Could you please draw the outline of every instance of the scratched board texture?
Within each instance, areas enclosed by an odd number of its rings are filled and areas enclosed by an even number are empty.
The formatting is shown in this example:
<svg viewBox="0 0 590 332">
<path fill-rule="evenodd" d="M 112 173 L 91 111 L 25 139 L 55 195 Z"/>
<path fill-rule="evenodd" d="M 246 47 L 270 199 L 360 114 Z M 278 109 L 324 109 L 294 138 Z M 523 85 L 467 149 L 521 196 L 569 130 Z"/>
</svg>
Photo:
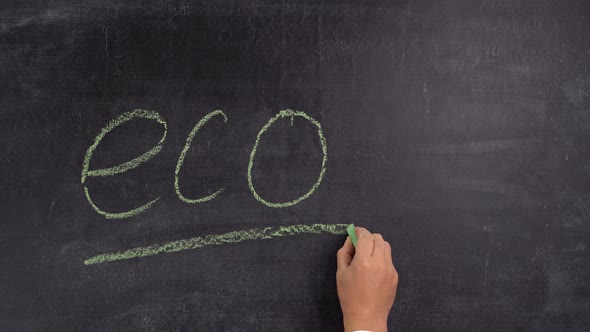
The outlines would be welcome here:
<svg viewBox="0 0 590 332">
<path fill-rule="evenodd" d="M 392 246 L 400 281 L 396 302 L 387 324 L 394 331 L 587 331 L 590 327 L 590 6 L 586 1 L 555 0 L 401 1 L 297 1 L 275 0 L 231 1 L 26 1 L 6 0 L 0 4 L 0 330 L 305 331 L 342 331 L 341 316 L 335 285 L 335 254 L 346 236 L 334 234 L 307 234 L 213 246 L 85 266 L 84 261 L 97 255 L 189 238 L 271 226 L 356 223 L 383 234 Z M 271 208 L 256 200 L 248 187 L 248 162 L 259 131 L 274 116 L 286 108 L 303 112 L 320 123 L 327 142 L 327 165 L 320 186 L 306 199 L 291 207 Z M 251 175 L 258 194 L 272 202 L 290 201 L 306 193 L 318 178 L 323 156 L 315 125 L 301 117 L 279 119 L 262 136 Z M 162 151 L 135 169 L 112 176 L 81 179 L 85 153 L 108 122 L 133 109 L 154 110 L 167 122 Z M 134 119 L 113 130 L 98 144 L 89 169 L 108 168 L 139 156 L 158 143 L 165 129 L 154 120 Z M 195 199 L 226 189 L 209 202 L 190 204 L 180 201 L 175 191 L 175 167 L 188 135 L 200 119 L 214 110 L 222 110 L 228 118 L 214 117 L 196 134 L 179 173 L 179 186 L 184 196 Z M 96 212 L 83 194 L 86 185 L 96 206 L 107 211 L 124 212 L 161 197 L 142 214 L 122 219 L 108 219 Z"/>
</svg>

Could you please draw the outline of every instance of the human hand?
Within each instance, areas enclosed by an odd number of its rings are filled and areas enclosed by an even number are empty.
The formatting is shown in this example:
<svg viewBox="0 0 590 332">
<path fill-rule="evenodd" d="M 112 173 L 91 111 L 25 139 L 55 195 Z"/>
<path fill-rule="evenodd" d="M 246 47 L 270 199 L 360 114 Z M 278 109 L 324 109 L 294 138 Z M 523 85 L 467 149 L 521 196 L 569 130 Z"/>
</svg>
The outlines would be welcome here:
<svg viewBox="0 0 590 332">
<path fill-rule="evenodd" d="M 336 275 L 338 295 L 343 314 L 345 332 L 349 332 L 357 330 L 368 330 L 376 332 L 387 331 L 387 318 L 394 302 L 398 283 L 398 274 L 392 262 L 391 247 L 379 233 L 371 234 L 366 228 L 356 227 L 357 240 L 356 251 L 349 236 L 342 248 L 337 251 L 337 271 Z"/>
</svg>

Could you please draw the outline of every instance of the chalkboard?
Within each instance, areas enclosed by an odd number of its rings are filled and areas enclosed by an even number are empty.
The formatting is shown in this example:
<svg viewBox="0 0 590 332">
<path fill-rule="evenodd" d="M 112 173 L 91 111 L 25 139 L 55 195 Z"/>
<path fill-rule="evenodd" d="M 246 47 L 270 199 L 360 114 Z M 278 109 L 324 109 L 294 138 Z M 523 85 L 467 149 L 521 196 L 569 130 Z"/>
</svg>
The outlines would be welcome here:
<svg viewBox="0 0 590 332">
<path fill-rule="evenodd" d="M 382 234 L 391 244 L 400 279 L 397 299 L 387 324 L 393 331 L 586 331 L 590 325 L 590 5 L 584 1 L 555 0 L 539 1 L 480 0 L 474 1 L 224 1 L 4 1 L 0 8 L 0 161 L 0 330 L 49 330 L 342 331 L 341 316 L 335 285 L 336 252 L 345 239 L 345 226 L 352 222 Z"/>
</svg>

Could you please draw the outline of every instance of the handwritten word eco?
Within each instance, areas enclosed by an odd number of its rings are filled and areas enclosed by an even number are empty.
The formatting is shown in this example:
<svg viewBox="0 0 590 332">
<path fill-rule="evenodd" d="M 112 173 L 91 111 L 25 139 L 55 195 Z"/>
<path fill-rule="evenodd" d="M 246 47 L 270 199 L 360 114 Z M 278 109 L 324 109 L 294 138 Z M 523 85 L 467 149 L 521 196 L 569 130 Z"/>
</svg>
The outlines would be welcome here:
<svg viewBox="0 0 590 332">
<path fill-rule="evenodd" d="M 320 185 L 326 170 L 327 158 L 327 144 L 320 123 L 303 112 L 287 109 L 281 111 L 267 122 L 259 132 L 251 152 L 247 172 L 248 186 L 255 199 L 267 206 L 275 208 L 282 208 L 295 205 L 310 197 Z M 308 192 L 293 200 L 285 202 L 270 202 L 259 195 L 254 186 L 252 175 L 256 153 L 264 133 L 278 120 L 284 118 L 291 118 L 292 122 L 294 117 L 302 117 L 314 125 L 317 129 L 323 155 L 322 164 L 318 178 Z M 81 181 L 86 199 L 94 210 L 108 219 L 119 219 L 133 217 L 146 211 L 159 200 L 160 196 L 136 208 L 122 212 L 109 212 L 99 207 L 92 199 L 85 181 L 90 177 L 104 177 L 116 175 L 138 167 L 145 162 L 156 156 L 161 150 L 167 134 L 168 126 L 165 120 L 156 111 L 136 109 L 125 113 L 108 122 L 100 132 L 86 152 L 82 166 Z M 90 163 L 96 149 L 105 136 L 114 129 L 133 119 L 146 119 L 155 121 L 165 129 L 160 140 L 150 150 L 133 159 L 112 167 L 97 169 L 90 169 Z M 204 116 L 192 129 L 188 136 L 178 159 L 175 170 L 174 185 L 176 194 L 180 200 L 189 204 L 201 203 L 212 200 L 225 190 L 222 188 L 207 196 L 199 198 L 188 198 L 180 192 L 179 174 L 190 146 L 199 130 L 212 118 L 220 115 L 225 123 L 229 119 L 221 110 L 215 110 Z"/>
</svg>

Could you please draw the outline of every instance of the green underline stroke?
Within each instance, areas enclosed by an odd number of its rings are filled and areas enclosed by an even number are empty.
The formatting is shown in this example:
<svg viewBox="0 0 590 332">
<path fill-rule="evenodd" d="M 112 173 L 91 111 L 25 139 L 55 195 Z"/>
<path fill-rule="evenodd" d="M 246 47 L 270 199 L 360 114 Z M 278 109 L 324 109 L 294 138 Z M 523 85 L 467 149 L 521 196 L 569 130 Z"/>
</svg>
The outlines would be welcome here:
<svg viewBox="0 0 590 332">
<path fill-rule="evenodd" d="M 128 259 L 152 256 L 163 253 L 170 253 L 179 251 L 196 249 L 209 246 L 253 240 L 260 240 L 304 234 L 320 234 L 324 233 L 342 235 L 347 234 L 346 228 L 349 224 L 311 224 L 307 225 L 278 226 L 259 228 L 224 233 L 173 241 L 166 243 L 134 248 L 122 251 L 97 255 L 84 261 L 84 265 L 90 265 Z"/>
</svg>

